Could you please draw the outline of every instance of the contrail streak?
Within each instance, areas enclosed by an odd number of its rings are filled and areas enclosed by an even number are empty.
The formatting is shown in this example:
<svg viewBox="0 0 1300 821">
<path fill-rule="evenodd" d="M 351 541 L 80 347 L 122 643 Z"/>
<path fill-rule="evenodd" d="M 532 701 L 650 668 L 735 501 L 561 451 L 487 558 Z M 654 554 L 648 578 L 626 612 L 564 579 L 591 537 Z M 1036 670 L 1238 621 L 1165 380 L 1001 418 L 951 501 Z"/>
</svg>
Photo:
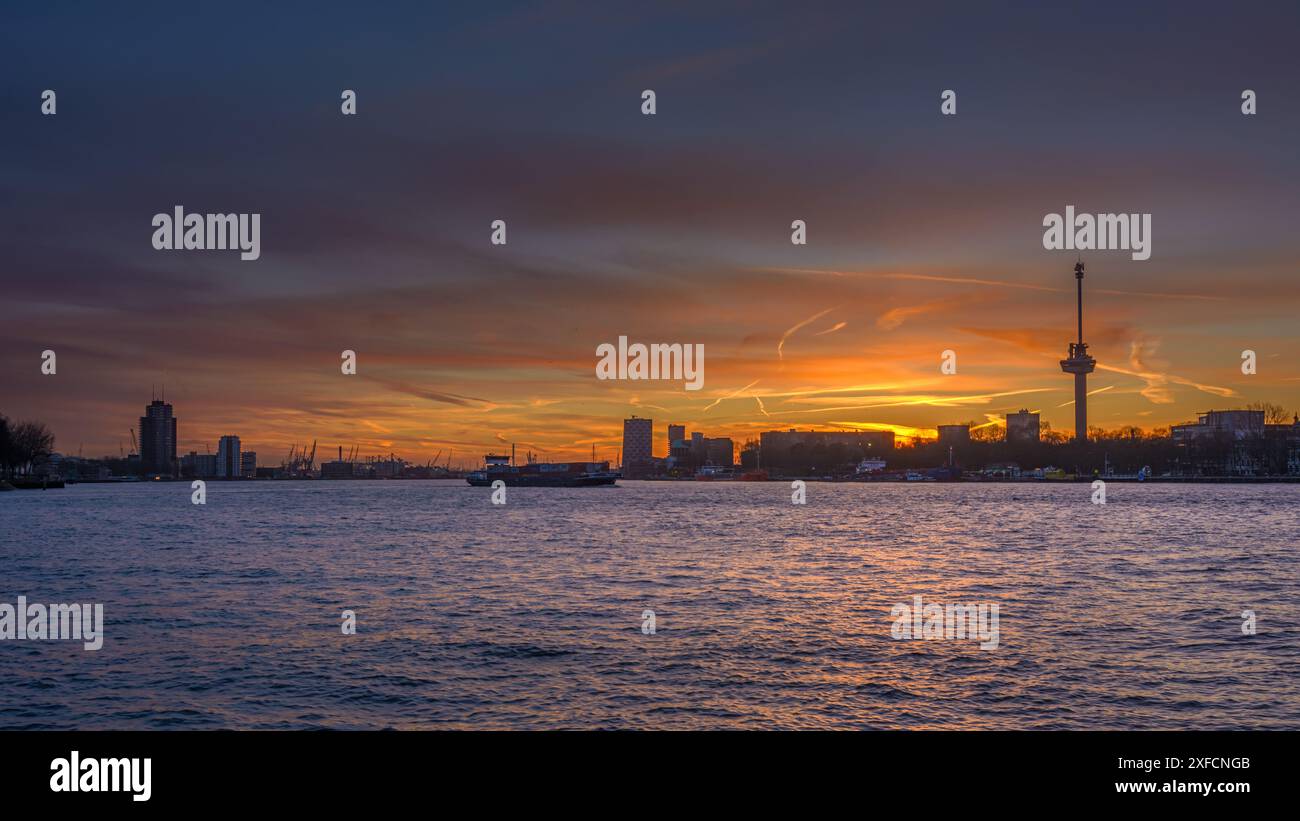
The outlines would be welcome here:
<svg viewBox="0 0 1300 821">
<path fill-rule="evenodd" d="M 802 321 L 785 331 L 778 345 L 778 358 L 783 360 L 783 347 L 785 343 L 790 336 L 801 328 L 829 313 L 834 308 L 829 308 Z"/>
<path fill-rule="evenodd" d="M 760 381 L 756 379 L 748 385 L 741 388 L 726 396 L 720 397 L 703 409 L 706 412 L 714 407 L 722 401 L 732 398 L 750 389 Z"/>
</svg>

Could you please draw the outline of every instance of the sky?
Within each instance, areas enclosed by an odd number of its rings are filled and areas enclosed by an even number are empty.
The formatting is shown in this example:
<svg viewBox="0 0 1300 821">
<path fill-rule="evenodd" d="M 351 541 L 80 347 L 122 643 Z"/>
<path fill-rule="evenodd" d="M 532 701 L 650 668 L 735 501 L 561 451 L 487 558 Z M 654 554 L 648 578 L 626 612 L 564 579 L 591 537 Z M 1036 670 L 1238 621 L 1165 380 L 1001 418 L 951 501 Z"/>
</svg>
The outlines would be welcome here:
<svg viewBox="0 0 1300 821">
<path fill-rule="evenodd" d="M 1140 262 L 1125 251 L 1085 251 L 1085 337 L 1099 365 L 1089 380 L 1091 425 L 1155 428 L 1262 400 L 1300 411 L 1297 353 L 1300 90 L 1294 41 L 1300 10 L 1280 4 L 1005 4 L 994 7 L 720 3 L 540 4 L 135 5 L 5 4 L 0 46 L 0 414 L 48 422 L 63 453 L 118 454 L 155 390 L 176 407 L 180 452 L 215 450 L 219 435 L 235 434 L 272 465 L 295 443 L 466 463 L 513 443 L 544 458 L 616 457 L 626 416 L 653 417 L 660 456 L 669 422 L 742 442 L 767 429 L 884 429 L 924 437 L 940 424 L 994 420 L 1026 407 L 1057 431 L 1073 430 L 1073 379 L 1058 368 L 1074 333 L 1074 251 L 1043 249 L 1043 216 L 1065 210 L 1152 214 L 1152 257 Z M 151 219 L 180 205 L 188 212 L 261 214 L 261 259 L 242 262 L 236 252 L 155 251 Z M 596 347 L 622 336 L 633 342 L 704 344 L 704 389 L 687 392 L 682 382 L 598 381 Z M 340 113 L 341 90 L 357 91 L 357 115 Z M 57 114 L 40 114 L 42 90 L 57 91 Z M 1241 114 L 1242 89 L 1257 92 L 1258 114 Z M 340 373 L 341 351 L 357 352 L 357 375 Z M 957 92 L 957 115 L 940 114 L 943 90 Z M 807 222 L 807 245 L 789 242 L 794 219 Z M 41 374 L 41 351 L 57 352 L 57 374 Z M 507 245 L 489 242 L 496 219 L 507 221 Z M 1242 350 L 1256 351 L 1257 373 L 1241 373 Z M 642 90 L 655 90 L 657 113 L 642 115 Z M 956 353 L 957 374 L 940 373 L 942 351 Z"/>
</svg>

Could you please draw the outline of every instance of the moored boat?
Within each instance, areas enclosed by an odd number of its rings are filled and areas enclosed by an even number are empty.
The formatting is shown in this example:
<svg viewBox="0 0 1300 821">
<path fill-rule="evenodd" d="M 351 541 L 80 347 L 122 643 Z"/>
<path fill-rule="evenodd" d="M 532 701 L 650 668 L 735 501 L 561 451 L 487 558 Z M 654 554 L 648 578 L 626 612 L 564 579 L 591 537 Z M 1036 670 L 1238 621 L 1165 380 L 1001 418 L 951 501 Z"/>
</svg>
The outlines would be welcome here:
<svg viewBox="0 0 1300 821">
<path fill-rule="evenodd" d="M 887 465 L 886 461 L 882 459 L 869 457 L 861 460 L 855 468 L 855 475 L 858 479 L 881 474 L 885 469 Z"/>
<path fill-rule="evenodd" d="M 693 478 L 698 481 L 717 481 L 732 480 L 736 478 L 733 468 L 710 465 L 706 465 L 699 468 Z"/>
</svg>

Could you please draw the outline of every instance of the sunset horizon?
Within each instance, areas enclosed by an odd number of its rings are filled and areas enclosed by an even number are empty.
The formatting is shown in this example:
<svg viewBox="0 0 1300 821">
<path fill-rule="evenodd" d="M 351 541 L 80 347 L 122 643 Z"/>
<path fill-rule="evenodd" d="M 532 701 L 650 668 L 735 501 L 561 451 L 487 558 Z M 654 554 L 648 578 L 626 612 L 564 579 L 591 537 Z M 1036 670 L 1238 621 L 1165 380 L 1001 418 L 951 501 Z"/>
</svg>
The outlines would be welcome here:
<svg viewBox="0 0 1300 821">
<path fill-rule="evenodd" d="M 232 433 L 273 459 L 311 440 L 422 461 L 449 450 L 478 454 L 512 441 L 556 459 L 617 451 L 620 420 L 634 413 L 743 441 L 763 428 L 882 426 L 903 436 L 1029 407 L 1055 430 L 1073 430 L 1071 379 L 1056 366 L 1074 335 L 1074 261 L 1087 262 L 1086 331 L 1096 359 L 1090 425 L 1155 429 L 1261 400 L 1300 410 L 1293 323 L 1300 287 L 1293 270 L 1297 164 L 1288 139 L 1300 122 L 1283 89 L 1264 89 L 1267 118 L 1240 114 L 1241 80 L 1215 72 L 1192 41 L 1168 38 L 1110 52 L 1106 72 L 1082 72 L 1046 42 L 1022 40 L 971 10 L 948 15 L 951 37 L 861 40 L 829 14 L 786 11 L 753 18 L 740 30 L 701 10 L 699 36 L 664 51 L 640 41 L 613 55 L 577 50 L 523 72 L 495 58 L 529 62 L 594 25 L 572 10 L 546 14 L 505 13 L 488 26 L 465 11 L 403 49 L 366 48 L 366 61 L 343 68 L 323 48 L 254 83 L 210 46 L 159 41 L 157 58 L 225 66 L 227 82 L 193 88 L 130 64 L 113 65 L 110 97 L 84 67 L 109 60 L 106 44 L 49 42 L 54 61 L 16 41 L 10 88 L 60 86 L 59 115 L 13 121 L 7 188 L 24 203 L 1 242 L 14 272 L 0 314 L 0 364 L 10 384 L 2 412 L 47 421 L 64 453 L 113 454 L 128 446 L 130 421 L 163 385 L 180 421 L 178 450 L 199 452 Z M 598 381 L 596 349 L 619 338 L 704 345 L 705 383 Z M 178 210 L 261 215 L 259 256 L 154 249 L 152 217 Z M 1046 249 L 1044 216 L 1068 210 L 1148 214 L 1147 259 L 1125 250 Z M 977 57 L 997 42 L 1016 44 L 1010 65 L 993 65 Z M 1266 78 L 1270 51 L 1228 47 Z M 340 118 L 337 84 L 356 90 L 358 115 Z M 941 92 L 963 80 L 956 116 L 941 114 Z M 49 380 L 37 366 L 50 347 L 67 379 Z M 681 24 L 671 15 L 647 11 L 634 30 Z M 101 165 L 78 149 L 90 137 L 115 162 Z M 1049 26 L 1060 10 L 1025 10 L 1027 25 Z M 342 350 L 356 351 L 358 373 L 339 376 Z M 643 88 L 660 95 L 655 116 L 640 113 Z M 275 39 L 263 34 L 248 48 L 267 61 Z M 956 352 L 956 374 L 939 373 L 942 351 Z M 1255 375 L 1239 369 L 1245 349 L 1259 356 Z M 418 52 L 434 72 L 407 73 Z M 806 225 L 804 244 L 791 244 L 793 221 Z M 508 243 L 493 241 L 495 222 L 508 226 Z M 926 69 L 890 75 L 895 63 Z"/>
<path fill-rule="evenodd" d="M 597 336 L 587 352 L 545 353 L 532 344 L 516 354 L 489 328 L 460 342 L 456 353 L 422 361 L 381 343 L 359 348 L 356 382 L 338 379 L 337 352 L 325 352 L 313 368 L 299 349 L 291 363 L 270 349 L 264 357 L 251 348 L 224 372 L 220 360 L 204 359 L 200 372 L 130 384 L 118 377 L 91 396 L 49 390 L 37 372 L 31 391 L 5 409 L 12 417 L 46 420 L 62 452 L 109 456 L 129 446 L 129 431 L 147 400 L 162 397 L 176 408 L 179 452 L 211 450 L 222 435 L 237 435 L 269 465 L 297 446 L 343 447 L 367 456 L 395 455 L 417 464 L 458 451 L 457 464 L 511 444 L 557 460 L 589 458 L 593 444 L 599 458 L 614 460 L 621 445 L 621 419 L 635 415 L 732 438 L 739 447 L 765 430 L 889 430 L 902 442 L 936 438 L 939 424 L 1005 425 L 1005 415 L 1025 408 L 1041 415 L 1046 429 L 1073 435 L 1072 384 L 1055 366 L 1070 335 L 1073 305 L 1068 268 L 1055 281 L 1001 281 L 971 277 L 835 271 L 773 272 L 769 276 L 828 277 L 839 304 L 773 325 L 741 322 L 738 340 L 711 329 L 693 334 L 705 347 L 704 389 L 691 393 L 678 382 L 602 382 L 595 377 Z M 1223 306 L 1234 302 L 1230 295 L 1180 292 L 1167 295 L 1110 288 L 1094 266 L 1087 281 L 1088 333 L 1099 363 L 1089 395 L 1089 426 L 1109 430 L 1133 427 L 1152 431 L 1191 421 L 1204 412 L 1270 402 L 1288 410 L 1300 406 L 1300 377 L 1275 372 L 1280 351 L 1262 352 L 1261 374 L 1242 374 L 1238 353 L 1221 349 L 1212 363 L 1180 344 L 1171 356 L 1162 355 L 1159 337 L 1142 328 L 1142 306 L 1170 322 L 1168 303 Z M 937 331 L 934 325 L 972 308 L 1014 299 L 1024 314 L 1059 319 L 1016 329 L 963 324 Z M 930 303 L 849 301 L 853 280 L 913 285 L 937 292 Z M 172 343 L 203 346 L 186 336 L 146 355 L 146 361 L 174 358 Z M 942 350 L 957 352 L 958 373 L 940 373 Z M 667 442 L 656 436 L 656 456 L 666 455 Z M 64 369 L 89 367 L 65 355 Z M 104 359 L 104 351 L 86 351 L 89 363 Z M 414 376 L 432 370 L 440 375 L 429 383 Z M 148 366 L 125 363 L 128 375 Z"/>
<path fill-rule="evenodd" d="M 1143 802 L 1130 794 L 1183 795 L 1241 813 L 1243 798 L 1285 795 L 1286 741 L 1300 731 L 1300 152 L 1300 6 L 1267 2 L 923 4 L 522 0 L 179 4 L 7 4 L 0 20 L 0 630 L 0 765 L 18 792 L 60 807 L 292 808 L 301 812 L 480 797 L 485 778 L 527 797 L 586 797 L 588 781 L 671 800 L 850 783 L 882 797 L 1020 810 Z M 761 778 L 759 790 L 732 789 L 721 762 Z"/>
</svg>

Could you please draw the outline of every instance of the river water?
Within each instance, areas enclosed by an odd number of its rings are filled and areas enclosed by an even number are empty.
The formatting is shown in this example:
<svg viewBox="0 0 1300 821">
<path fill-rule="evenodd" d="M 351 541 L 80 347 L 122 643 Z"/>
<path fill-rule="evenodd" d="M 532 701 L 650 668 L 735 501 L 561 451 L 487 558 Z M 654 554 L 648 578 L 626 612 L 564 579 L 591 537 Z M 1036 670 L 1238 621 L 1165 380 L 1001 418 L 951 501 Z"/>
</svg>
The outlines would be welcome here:
<svg viewBox="0 0 1300 821">
<path fill-rule="evenodd" d="M 1300 728 L 1300 487 L 1296 485 L 1109 485 L 1106 505 L 1094 505 L 1088 484 L 808 484 L 806 505 L 791 505 L 788 483 L 621 482 L 619 488 L 509 489 L 506 505 L 491 505 L 491 491 L 446 481 L 209 483 L 206 506 L 192 505 L 188 483 L 83 486 L 0 494 L 0 602 L 103 603 L 103 648 L 87 652 L 80 641 L 0 640 L 0 728 L 855 728 L 1152 729 Z M 924 603 L 998 605 L 998 647 L 983 651 L 975 639 L 894 639 L 891 607 Z M 343 610 L 355 612 L 356 634 L 341 631 Z M 1255 613 L 1255 635 L 1242 632 L 1247 609 Z"/>
</svg>

